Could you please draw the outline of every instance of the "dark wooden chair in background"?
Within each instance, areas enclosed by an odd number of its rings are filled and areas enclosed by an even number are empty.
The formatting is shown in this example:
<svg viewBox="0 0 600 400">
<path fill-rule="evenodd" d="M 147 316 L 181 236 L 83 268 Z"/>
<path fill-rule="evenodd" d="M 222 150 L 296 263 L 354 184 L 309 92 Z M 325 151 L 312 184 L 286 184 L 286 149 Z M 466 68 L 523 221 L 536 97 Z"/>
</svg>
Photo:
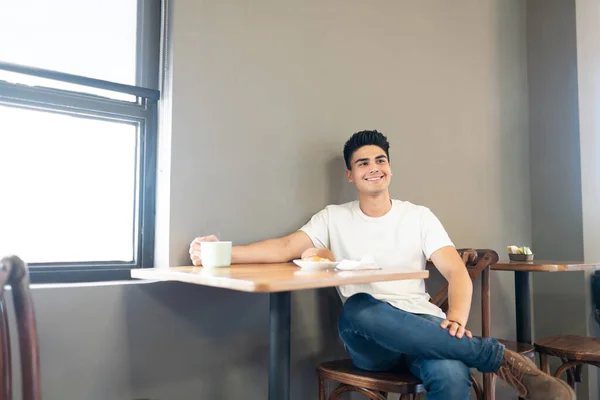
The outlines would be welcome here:
<svg viewBox="0 0 600 400">
<path fill-rule="evenodd" d="M 9 285 L 12 291 L 19 342 L 19 348 L 22 384 L 22 400 L 41 400 L 41 394 L 39 357 L 36 322 L 32 298 L 29 286 L 29 274 L 26 264 L 16 256 L 1 259 L 0 266 L 0 343 L 3 352 L 0 357 L 0 400 L 12 400 L 12 384 L 10 339 L 7 309 L 5 299 L 5 286 Z"/>
<path fill-rule="evenodd" d="M 386 400 L 387 393 L 397 393 L 401 395 L 400 399 L 414 399 L 420 394 L 425 392 L 422 382 L 405 368 L 388 372 L 372 372 L 361 370 L 355 367 L 350 359 L 322 363 L 317 368 L 319 383 L 319 400 L 337 400 L 342 393 L 349 392 L 355 392 L 360 393 L 373 400 Z M 470 277 L 474 280 L 481 276 L 482 280 L 481 290 L 482 314 L 482 337 L 490 337 L 491 317 L 490 288 L 490 266 L 498 261 L 498 254 L 492 250 L 483 249 L 479 250 L 469 249 L 460 249 L 459 252 L 469 272 Z M 472 374 L 471 379 L 477 399 L 493 400 L 495 396 L 495 376 L 491 374 L 484 374 L 483 381 L 483 390 Z M 511 341 L 499 340 L 508 348 L 533 359 L 535 353 L 533 345 L 521 344 Z M 446 313 L 448 306 L 448 284 L 446 283 L 438 293 L 430 301 L 437 305 Z M 328 396 L 327 391 L 328 381 L 334 381 L 340 383 Z"/>
<path fill-rule="evenodd" d="M 560 358 L 562 362 L 553 375 L 559 378 L 566 370 L 568 383 L 575 391 L 576 383 L 582 382 L 582 366 L 587 364 L 600 367 L 600 339 L 589 337 L 570 335 L 558 335 L 539 340 L 535 342 L 535 349 L 540 355 L 541 370 L 551 375 L 549 356 L 554 356 Z"/>
</svg>

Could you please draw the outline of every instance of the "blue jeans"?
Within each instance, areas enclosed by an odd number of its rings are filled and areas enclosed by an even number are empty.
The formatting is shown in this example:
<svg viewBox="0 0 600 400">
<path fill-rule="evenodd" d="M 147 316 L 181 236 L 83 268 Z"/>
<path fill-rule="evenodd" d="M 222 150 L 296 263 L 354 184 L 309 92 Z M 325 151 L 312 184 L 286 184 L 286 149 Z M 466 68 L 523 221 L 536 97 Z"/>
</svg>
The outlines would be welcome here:
<svg viewBox="0 0 600 400">
<path fill-rule="evenodd" d="M 395 369 L 407 361 L 411 372 L 421 379 L 427 392 L 427 400 L 468 400 L 471 385 L 469 378 L 469 368 L 474 368 L 482 372 L 496 372 L 501 364 L 505 347 L 493 338 L 464 337 L 460 339 L 449 335 L 448 331 L 439 327 L 442 319 L 433 315 L 414 314 L 398 309 L 365 293 L 359 293 L 348 298 L 343 307 L 339 322 L 339 333 L 355 366 L 361 369 L 373 371 L 385 371 Z"/>
</svg>

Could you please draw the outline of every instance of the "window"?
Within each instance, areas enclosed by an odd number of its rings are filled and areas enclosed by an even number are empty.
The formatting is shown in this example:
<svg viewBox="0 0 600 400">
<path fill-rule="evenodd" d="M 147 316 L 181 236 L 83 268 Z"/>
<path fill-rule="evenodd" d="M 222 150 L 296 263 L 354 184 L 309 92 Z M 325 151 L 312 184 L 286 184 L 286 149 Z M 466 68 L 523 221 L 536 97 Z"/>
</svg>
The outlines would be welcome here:
<svg viewBox="0 0 600 400">
<path fill-rule="evenodd" d="M 130 268 L 153 267 L 157 126 L 157 112 L 161 26 L 161 0 L 106 0 L 102 2 L 81 2 L 77 0 L 10 0 L 2 3 L 0 34 L 0 255 L 17 254 L 29 264 L 32 282 L 70 282 L 121 279 L 128 279 Z"/>
</svg>

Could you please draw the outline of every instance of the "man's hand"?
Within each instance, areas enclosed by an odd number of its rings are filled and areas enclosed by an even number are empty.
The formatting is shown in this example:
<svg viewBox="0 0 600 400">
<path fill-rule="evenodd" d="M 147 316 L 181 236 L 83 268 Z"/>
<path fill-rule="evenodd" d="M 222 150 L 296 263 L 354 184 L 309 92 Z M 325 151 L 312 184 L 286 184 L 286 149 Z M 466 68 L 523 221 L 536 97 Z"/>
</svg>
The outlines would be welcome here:
<svg viewBox="0 0 600 400">
<path fill-rule="evenodd" d="M 461 339 L 465 334 L 468 338 L 472 338 L 472 334 L 470 330 L 465 329 L 465 327 L 456 322 L 446 319 L 439 325 L 444 329 L 448 329 L 450 335 Z"/>
<path fill-rule="evenodd" d="M 471 305 L 472 289 L 472 282 L 464 263 L 457 251 L 453 246 L 445 246 L 435 251 L 431 256 L 431 260 L 448 282 L 448 298 L 449 306 L 446 319 L 439 325 L 444 329 L 448 329 L 449 334 L 460 339 L 466 334 L 467 338 L 472 338 L 472 333 L 464 328 L 468 319 Z"/>
<path fill-rule="evenodd" d="M 215 235 L 209 235 L 211 236 L 199 237 L 196 238 L 191 242 L 189 252 L 191 260 L 194 266 L 202 266 L 201 255 L 201 247 L 200 242 L 220 241 Z"/>
</svg>

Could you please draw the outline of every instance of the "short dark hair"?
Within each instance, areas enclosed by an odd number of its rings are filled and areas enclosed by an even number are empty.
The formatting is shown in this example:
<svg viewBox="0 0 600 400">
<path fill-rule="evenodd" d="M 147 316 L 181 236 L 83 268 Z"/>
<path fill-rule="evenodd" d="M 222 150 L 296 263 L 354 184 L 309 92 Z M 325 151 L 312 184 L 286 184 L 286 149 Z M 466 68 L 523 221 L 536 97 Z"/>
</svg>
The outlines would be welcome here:
<svg viewBox="0 0 600 400">
<path fill-rule="evenodd" d="M 355 151 L 364 146 L 371 145 L 377 146 L 384 150 L 389 161 L 389 148 L 390 146 L 386 136 L 376 130 L 363 130 L 353 134 L 344 145 L 343 153 L 346 166 L 349 171 L 351 168 L 350 162 Z"/>
</svg>

